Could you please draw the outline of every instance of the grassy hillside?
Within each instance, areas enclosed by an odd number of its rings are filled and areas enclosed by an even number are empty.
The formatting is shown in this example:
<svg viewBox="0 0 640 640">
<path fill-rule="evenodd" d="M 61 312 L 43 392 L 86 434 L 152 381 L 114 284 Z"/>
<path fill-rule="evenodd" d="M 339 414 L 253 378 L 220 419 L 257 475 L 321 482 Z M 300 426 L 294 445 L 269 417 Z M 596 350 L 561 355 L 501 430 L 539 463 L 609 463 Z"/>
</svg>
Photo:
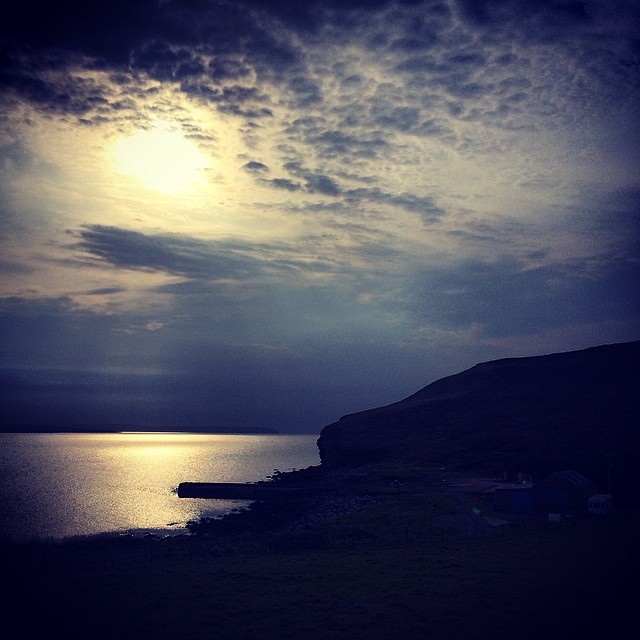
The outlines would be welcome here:
<svg viewBox="0 0 640 640">
<path fill-rule="evenodd" d="M 505 359 L 479 364 L 466 371 L 437 381 L 400 402 L 346 416 L 322 430 L 318 443 L 323 466 L 332 468 L 392 460 L 436 466 L 445 466 L 491 474 L 523 471 L 539 476 L 564 468 L 576 468 L 601 483 L 609 470 L 607 463 L 613 461 L 619 492 L 638 484 L 640 463 L 640 341 L 543 356 Z"/>
</svg>

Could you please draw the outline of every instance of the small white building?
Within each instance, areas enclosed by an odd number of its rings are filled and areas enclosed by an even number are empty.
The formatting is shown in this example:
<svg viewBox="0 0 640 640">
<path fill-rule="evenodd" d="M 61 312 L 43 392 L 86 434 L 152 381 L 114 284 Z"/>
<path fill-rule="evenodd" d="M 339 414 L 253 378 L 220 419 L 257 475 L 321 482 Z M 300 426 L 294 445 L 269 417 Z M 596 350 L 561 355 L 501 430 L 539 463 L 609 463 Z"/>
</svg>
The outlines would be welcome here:
<svg viewBox="0 0 640 640">
<path fill-rule="evenodd" d="M 612 500 L 612 496 L 608 494 L 593 494 L 588 500 L 588 512 L 594 515 L 605 515 L 611 513 L 613 509 Z"/>
</svg>

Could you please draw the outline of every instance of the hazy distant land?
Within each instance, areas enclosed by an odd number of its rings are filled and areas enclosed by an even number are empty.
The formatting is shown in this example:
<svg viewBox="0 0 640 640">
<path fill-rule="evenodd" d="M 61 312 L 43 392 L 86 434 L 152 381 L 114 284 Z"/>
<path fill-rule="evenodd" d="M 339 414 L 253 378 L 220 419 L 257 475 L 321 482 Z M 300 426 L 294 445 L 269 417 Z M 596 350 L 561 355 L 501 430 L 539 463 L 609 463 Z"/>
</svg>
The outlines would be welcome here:
<svg viewBox="0 0 640 640">
<path fill-rule="evenodd" d="M 116 425 L 8 425 L 0 426 L 0 433 L 127 433 L 131 432 L 138 433 L 189 433 L 212 434 L 265 435 L 273 435 L 280 434 L 278 430 L 272 428 L 252 427 L 216 426 L 181 427 L 171 426 L 155 426 L 130 424 L 124 425 L 118 424 Z"/>
</svg>

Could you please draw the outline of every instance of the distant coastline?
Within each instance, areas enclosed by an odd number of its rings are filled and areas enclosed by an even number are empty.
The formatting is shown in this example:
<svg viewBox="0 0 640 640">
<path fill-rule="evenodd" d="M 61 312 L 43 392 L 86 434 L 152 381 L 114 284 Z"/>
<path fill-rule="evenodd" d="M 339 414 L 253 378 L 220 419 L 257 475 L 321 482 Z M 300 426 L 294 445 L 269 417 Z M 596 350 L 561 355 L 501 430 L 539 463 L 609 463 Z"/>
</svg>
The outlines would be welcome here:
<svg viewBox="0 0 640 640">
<path fill-rule="evenodd" d="M 279 435 L 279 431 L 272 428 L 248 427 L 204 426 L 190 427 L 162 426 L 154 426 L 129 424 L 125 425 L 98 425 L 94 426 L 80 425 L 8 425 L 0 426 L 0 433 L 96 433 L 175 433 L 249 435 Z"/>
</svg>

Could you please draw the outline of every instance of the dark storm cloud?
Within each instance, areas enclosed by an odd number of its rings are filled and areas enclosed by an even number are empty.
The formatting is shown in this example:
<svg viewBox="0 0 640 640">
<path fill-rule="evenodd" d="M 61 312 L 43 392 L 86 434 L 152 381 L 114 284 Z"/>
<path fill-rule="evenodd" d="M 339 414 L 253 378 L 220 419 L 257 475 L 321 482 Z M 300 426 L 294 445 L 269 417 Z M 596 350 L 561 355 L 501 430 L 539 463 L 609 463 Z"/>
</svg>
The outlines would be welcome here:
<svg viewBox="0 0 640 640">
<path fill-rule="evenodd" d="M 292 139 L 304 141 L 314 149 L 318 156 L 329 159 L 342 158 L 349 156 L 372 159 L 389 147 L 389 143 L 385 138 L 382 131 L 377 131 L 352 129 L 351 125 L 360 121 L 363 107 L 360 105 L 354 108 L 354 118 L 347 117 L 346 120 L 351 120 L 350 124 L 345 122 L 345 129 L 338 129 L 328 126 L 325 119 L 317 116 L 298 118 L 286 126 L 285 133 Z"/>
<path fill-rule="evenodd" d="M 314 2 L 284 3 L 246 0 L 236 3 L 208 0 L 170 1 L 138 0 L 116 0 L 109 2 L 84 2 L 36 3 L 27 1 L 14 6 L 15 16 L 3 24 L 0 39 L 4 49 L 4 83 L 18 88 L 42 104 L 49 101 L 63 105 L 66 98 L 78 109 L 76 102 L 43 83 L 34 69 L 24 68 L 23 44 L 39 50 L 57 51 L 47 59 L 50 66 L 65 64 L 61 52 L 95 56 L 96 62 L 123 71 L 143 71 L 157 80 L 179 82 L 186 93 L 217 99 L 231 112 L 233 103 L 240 113 L 259 113 L 259 106 L 246 107 L 246 96 L 213 92 L 211 86 L 246 79 L 255 71 L 261 79 L 275 79 L 287 86 L 298 109 L 323 103 L 322 90 L 316 78 L 309 77 L 300 44 L 270 27 L 282 20 L 288 29 L 317 33 L 317 27 L 326 20 L 328 7 L 347 25 L 350 12 L 357 10 L 363 15 L 386 9 L 388 23 L 375 30 L 376 48 L 383 48 L 397 56 L 396 70 L 416 76 L 426 75 L 431 86 L 445 88 L 451 96 L 471 101 L 493 90 L 493 84 L 471 78 L 476 72 L 494 64 L 508 64 L 518 61 L 508 50 L 489 58 L 487 51 L 502 39 L 502 46 L 510 41 L 536 39 L 547 41 L 578 33 L 586 37 L 582 50 L 600 52 L 601 36 L 593 26 L 594 16 L 608 16 L 597 3 L 556 0 L 458 0 L 458 11 L 470 28 L 484 32 L 482 40 L 443 41 L 438 29 L 451 27 L 453 18 L 448 5 L 442 2 Z M 381 104 L 371 116 L 382 125 L 404 130 L 416 126 L 416 106 Z M 617 46 L 630 62 L 637 49 L 626 32 L 617 33 Z M 361 82 L 361 77 L 351 74 L 343 79 L 343 87 Z M 639 14 L 637 8 L 626 6 L 630 21 Z M 395 37 L 386 37 L 392 26 Z"/>
<path fill-rule="evenodd" d="M 484 2 L 459 2 L 457 14 L 464 18 L 464 31 L 445 22 L 436 42 L 423 49 L 418 46 L 394 49 L 390 62 L 409 86 L 431 91 L 421 113 L 425 123 L 433 117 L 485 123 L 505 129 L 548 127 L 553 120 L 571 122 L 584 106 L 612 103 L 622 104 L 635 100 L 633 86 L 638 86 L 638 41 L 631 26 L 640 22 L 640 9 L 631 3 L 616 3 L 615 7 L 596 2 L 527 2 L 523 0 L 488 0 Z M 592 78 L 577 94 L 570 90 L 563 101 L 559 96 L 541 101 L 541 96 L 549 95 L 550 81 L 571 87 L 583 73 Z M 390 96 L 378 95 L 378 109 L 390 113 L 398 106 Z M 542 60 L 548 76 L 540 75 L 538 65 Z M 433 135 L 437 130 L 425 124 L 424 132 Z M 532 46 L 532 39 L 541 41 L 540 45 Z M 614 12 L 625 16 L 622 20 L 614 16 Z M 565 67 L 553 65 L 554 59 Z M 526 115 L 530 115 L 530 122 L 526 124 Z M 411 130 L 419 132 L 414 123 Z M 393 126 L 388 120 L 384 126 Z"/>
<path fill-rule="evenodd" d="M 200 0 L 158 2 L 150 0 L 118 0 L 111 2 L 21 3 L 14 8 L 16 15 L 3 22 L 0 33 L 0 86 L 8 88 L 42 108 L 77 113 L 87 112 L 96 100 L 105 99 L 100 89 L 87 86 L 88 80 L 75 77 L 61 80 L 59 76 L 68 65 L 80 61 L 80 56 L 90 56 L 94 61 L 84 60 L 82 64 L 117 71 L 122 79 L 126 74 L 142 72 L 158 81 L 179 83 L 183 92 L 218 103 L 219 110 L 254 117 L 268 115 L 265 105 L 248 104 L 264 98 L 252 88 L 239 86 L 216 89 L 215 83 L 247 77 L 252 71 L 280 77 L 288 67 L 297 65 L 298 53 L 288 43 L 272 35 L 243 4 Z"/>
<path fill-rule="evenodd" d="M 585 273 L 585 265 L 580 263 L 529 268 L 510 257 L 493 262 L 467 261 L 457 266 L 426 271 L 416 279 L 416 289 L 410 294 L 414 301 L 414 310 L 423 321 L 434 326 L 463 329 L 475 325 L 488 337 L 504 337 L 516 335 L 530 335 L 543 330 L 573 323 L 579 324 L 600 321 L 623 321 L 640 313 L 640 297 L 636 288 L 640 275 L 640 267 L 633 261 L 623 260 L 606 263 L 589 273 Z"/>
<path fill-rule="evenodd" d="M 259 174 L 268 172 L 269 170 L 268 166 L 263 163 L 256 161 L 251 161 L 244 164 L 243 167 L 245 170 L 251 173 L 259 173 Z"/>
<path fill-rule="evenodd" d="M 330 158 L 335 158 L 345 154 L 352 155 L 356 157 L 368 158 L 373 159 L 388 146 L 388 142 L 383 138 L 383 134 L 379 131 L 368 135 L 364 134 L 355 135 L 338 130 L 325 130 L 317 135 L 309 138 L 309 142 L 317 149 L 320 156 L 324 156 Z"/>
<path fill-rule="evenodd" d="M 82 51 L 92 55 L 97 55 L 115 63 L 126 64 L 132 46 L 143 35 L 155 26 L 154 18 L 158 4 L 155 0 L 113 0 L 107 3 L 89 0 L 62 0 L 58 2 L 41 2 L 37 0 L 26 0 L 15 4 L 11 8 L 11 19 L 1 21 L 0 40 L 4 45 L 23 44 L 36 48 L 46 48 Z"/>
<path fill-rule="evenodd" d="M 192 76 L 202 76 L 206 71 L 205 63 L 198 54 L 184 47 L 175 47 L 166 42 L 153 40 L 145 43 L 136 48 L 130 59 L 130 64 L 134 69 L 144 70 L 154 78 L 163 81 L 181 81 Z"/>
<path fill-rule="evenodd" d="M 207 73 L 215 83 L 221 83 L 230 80 L 240 80 L 248 77 L 251 73 L 251 68 L 242 58 L 230 56 L 218 55 L 210 62 L 207 69 Z"/>
<path fill-rule="evenodd" d="M 449 125 L 445 119 L 441 118 L 429 118 L 420 124 L 414 131 L 417 135 L 422 135 L 427 137 L 442 138 L 446 138 L 455 143 L 456 137 L 454 131 Z"/>
<path fill-rule="evenodd" d="M 332 178 L 326 175 L 318 174 L 306 174 L 305 177 L 307 190 L 312 193 L 318 193 L 326 195 L 335 196 L 339 195 L 341 193 L 341 189 L 337 182 Z"/>
<path fill-rule="evenodd" d="M 473 24 L 494 26 L 507 22 L 511 28 L 521 32 L 532 40 L 545 41 L 552 39 L 563 33 L 590 25 L 592 21 L 592 11 L 597 3 L 592 1 L 560 0 L 458 0 L 463 14 Z"/>
<path fill-rule="evenodd" d="M 275 178 L 269 180 L 261 179 L 261 183 L 274 188 L 288 191 L 293 192 L 301 190 L 303 188 L 300 184 L 289 179 L 281 178 Z"/>
<path fill-rule="evenodd" d="M 54 74 L 50 73 L 51 69 L 43 62 L 29 68 L 0 70 L 0 88 L 9 96 L 13 95 L 30 102 L 45 112 L 82 115 L 91 111 L 106 112 L 112 110 L 120 110 L 125 106 L 121 103 L 114 105 L 110 104 L 108 89 L 91 79 L 73 77 L 62 70 Z"/>
<path fill-rule="evenodd" d="M 300 75 L 294 77 L 289 81 L 288 86 L 296 98 L 291 105 L 295 108 L 300 109 L 310 108 L 319 105 L 322 101 L 322 93 L 318 84 L 312 80 Z"/>
<path fill-rule="evenodd" d="M 95 0 L 64 0 L 54 3 L 27 0 L 13 6 L 10 20 L 3 21 L 0 37 L 6 46 L 24 43 L 32 47 L 81 52 L 97 57 L 117 66 L 129 65 L 131 53 L 144 57 L 144 52 L 169 42 L 184 46 L 197 42 L 208 43 L 208 51 L 225 53 L 231 42 L 236 49 L 238 40 L 249 43 L 248 50 L 281 63 L 296 57 L 257 23 L 248 9 L 277 8 L 277 3 L 245 2 L 229 3 L 222 0 L 113 0 L 106 2 Z M 152 71 L 157 61 L 151 59 L 141 63 L 140 69 Z"/>
<path fill-rule="evenodd" d="M 86 225 L 73 234 L 79 239 L 73 246 L 88 256 L 76 258 L 76 263 L 89 265 L 97 263 L 124 269 L 171 274 L 194 280 L 224 280 L 231 279 L 250 280 L 278 273 L 297 272 L 327 272 L 334 268 L 329 261 L 311 259 L 300 249 L 283 243 L 275 244 L 248 243 L 230 240 L 224 241 L 203 241 L 183 235 L 173 234 L 146 234 L 121 228 L 98 225 Z M 185 292 L 191 284 L 182 289 L 178 288 L 175 292 Z"/>
<path fill-rule="evenodd" d="M 254 103 L 265 100 L 268 100 L 267 96 L 263 94 L 254 87 L 247 87 L 235 85 L 225 87 L 221 92 L 214 93 L 209 97 L 215 102 L 220 102 L 228 104 L 241 104 Z"/>
<path fill-rule="evenodd" d="M 91 225 L 83 228 L 78 232 L 79 241 L 74 245 L 79 249 L 107 264 L 121 268 L 149 271 L 156 271 L 193 278 L 215 278 L 246 277 L 260 270 L 260 264 L 256 260 L 239 255 L 224 247 L 177 235 L 150 235 L 124 229 L 99 225 Z"/>
<path fill-rule="evenodd" d="M 415 107 L 398 107 L 394 106 L 390 107 L 384 105 L 378 108 L 374 107 L 372 110 L 372 116 L 377 125 L 393 129 L 397 129 L 401 131 L 407 131 L 413 127 L 418 123 L 420 116 L 420 110 Z"/>
<path fill-rule="evenodd" d="M 348 201 L 355 202 L 366 200 L 403 209 L 410 212 L 419 214 L 425 223 L 432 223 L 436 222 L 446 214 L 446 211 L 437 205 L 433 196 L 417 196 L 413 194 L 394 194 L 386 192 L 377 188 L 358 188 L 348 191 L 346 194 Z"/>
<path fill-rule="evenodd" d="M 304 46 L 290 34 L 299 28 L 317 38 L 320 26 L 330 19 L 340 21 L 356 8 L 361 16 L 385 9 L 386 23 L 377 28 L 378 48 L 392 54 L 388 61 L 408 84 L 399 94 L 397 86 L 380 85 L 374 96 L 362 102 L 357 90 L 366 79 L 360 74 L 347 73 L 340 82 L 346 99 L 340 107 L 338 121 L 325 121 L 316 114 L 287 123 L 284 130 L 297 142 L 309 144 L 318 157 L 333 159 L 381 157 L 395 132 L 427 136 L 468 149 L 470 143 L 459 138 L 451 125 L 456 120 L 475 122 L 484 121 L 505 129 L 521 129 L 523 109 L 531 112 L 530 126 L 535 128 L 537 118 L 531 108 L 538 89 L 532 82 L 526 49 L 517 55 L 509 51 L 508 42 L 525 42 L 531 38 L 548 39 L 554 34 L 570 39 L 574 31 L 584 37 L 579 48 L 566 44 L 579 65 L 602 65 L 601 81 L 613 73 L 623 74 L 632 82 L 638 50 L 625 31 L 606 35 L 614 56 L 601 62 L 604 36 L 590 24 L 597 5 L 587 2 L 504 0 L 460 1 L 457 12 L 478 35 L 449 40 L 454 18 L 448 6 L 442 2 L 400 3 L 405 8 L 420 4 L 420 10 L 395 11 L 398 3 L 285 3 L 259 2 L 173 1 L 157 3 L 142 1 L 79 4 L 75 12 L 64 2 L 59 15 L 45 8 L 43 16 L 50 21 L 51 29 L 29 31 L 29 13 L 19 14 L 14 32 L 2 38 L 6 53 L 0 76 L 3 86 L 45 111 L 75 114 L 83 124 L 97 124 L 135 107 L 135 86 L 129 86 L 130 99 L 114 96 L 95 80 L 66 74 L 66 65 L 82 54 L 94 56 L 93 67 L 113 69 L 112 80 L 141 72 L 159 81 L 173 84 L 188 96 L 214 106 L 219 112 L 254 120 L 274 117 L 275 87 L 286 93 L 290 108 L 317 111 L 327 105 L 320 76 L 310 74 Z M 326 181 L 333 178 L 311 175 L 305 188 L 311 192 L 337 196 L 339 186 Z M 541 116 L 570 117 L 567 106 L 546 101 Z M 19 43 L 29 43 L 49 53 L 30 58 L 28 64 Z M 344 73 L 345 64 L 338 60 L 333 66 L 337 77 Z M 406 103 L 407 86 L 422 91 Z M 289 33 L 273 28 L 275 20 L 284 21 Z M 327 18 L 326 7 L 334 7 L 338 17 Z M 423 95 L 428 86 L 431 96 Z"/>
<path fill-rule="evenodd" d="M 331 196 L 336 196 L 341 193 L 341 189 L 337 182 L 329 176 L 307 170 L 300 162 L 293 161 L 284 164 L 283 168 L 291 174 L 303 181 L 306 189 L 312 193 L 318 193 Z"/>
<path fill-rule="evenodd" d="M 392 194 L 375 187 L 369 188 L 357 188 L 344 190 L 335 179 L 329 176 L 309 171 L 299 162 L 288 162 L 282 167 L 304 182 L 304 186 L 307 192 L 336 197 L 344 197 L 346 202 L 352 204 L 364 201 L 375 202 L 379 204 L 395 207 L 414 213 L 418 213 L 426 223 L 434 222 L 445 215 L 445 211 L 436 204 L 433 196 L 419 196 L 407 193 L 399 194 Z M 291 183 L 292 190 L 296 183 Z"/>
<path fill-rule="evenodd" d="M 103 295 L 109 295 L 115 293 L 120 293 L 125 291 L 125 289 L 121 287 L 103 287 L 105 288 L 93 289 L 86 292 L 85 291 L 85 295 L 94 295 L 98 296 Z"/>
</svg>

